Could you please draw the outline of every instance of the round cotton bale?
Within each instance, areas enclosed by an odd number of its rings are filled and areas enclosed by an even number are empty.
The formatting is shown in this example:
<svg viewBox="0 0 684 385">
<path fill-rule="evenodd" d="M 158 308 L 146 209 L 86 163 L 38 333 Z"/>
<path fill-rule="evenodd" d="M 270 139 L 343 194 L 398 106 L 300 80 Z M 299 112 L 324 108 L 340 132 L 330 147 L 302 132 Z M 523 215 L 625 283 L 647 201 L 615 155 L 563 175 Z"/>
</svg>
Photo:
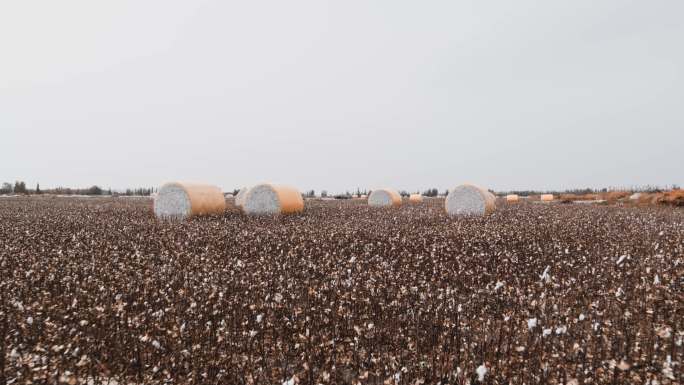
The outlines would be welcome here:
<svg viewBox="0 0 684 385">
<path fill-rule="evenodd" d="M 225 198 L 220 188 L 211 185 L 184 183 L 172 182 L 164 185 L 160 188 L 157 195 L 154 200 L 154 212 L 158 218 L 162 218 L 183 219 L 192 216 L 214 214 L 219 214 L 225 212 Z"/>
<path fill-rule="evenodd" d="M 423 202 L 423 196 L 419 194 L 411 194 L 409 198 L 409 202 L 412 203 L 419 203 Z"/>
<path fill-rule="evenodd" d="M 236 195 L 234 203 L 236 207 L 241 208 L 243 208 L 245 198 L 249 190 L 247 187 L 244 187 L 239 190 L 237 195 Z"/>
<path fill-rule="evenodd" d="M 379 189 L 372 191 L 368 198 L 368 202 L 369 206 L 378 207 L 400 206 L 402 202 L 402 199 L 400 194 L 394 190 L 390 189 Z"/>
<path fill-rule="evenodd" d="M 515 194 L 510 194 L 506 196 L 506 201 L 510 203 L 514 203 L 519 201 L 519 196 Z"/>
<path fill-rule="evenodd" d="M 540 198 L 540 200 L 545 202 L 549 202 L 554 200 L 554 195 L 552 194 L 542 194 Z"/>
<path fill-rule="evenodd" d="M 445 201 L 445 206 L 446 212 L 450 215 L 477 215 L 482 216 L 490 213 L 494 211 L 496 207 L 496 199 L 494 195 L 485 189 L 474 185 L 466 184 L 457 187 L 449 191 L 448 195 Z"/>
<path fill-rule="evenodd" d="M 249 189 L 244 199 L 243 210 L 248 214 L 252 215 L 285 214 L 300 212 L 304 209 L 304 201 L 300 192 L 292 187 L 268 184 L 260 184 Z"/>
</svg>

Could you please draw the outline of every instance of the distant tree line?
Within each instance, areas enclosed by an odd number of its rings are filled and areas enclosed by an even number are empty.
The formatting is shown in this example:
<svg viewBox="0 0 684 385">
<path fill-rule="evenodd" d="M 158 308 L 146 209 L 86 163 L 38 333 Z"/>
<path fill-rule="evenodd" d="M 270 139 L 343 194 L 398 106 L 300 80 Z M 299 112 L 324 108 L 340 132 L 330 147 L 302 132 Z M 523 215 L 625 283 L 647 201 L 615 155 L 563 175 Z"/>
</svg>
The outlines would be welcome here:
<svg viewBox="0 0 684 385">
<path fill-rule="evenodd" d="M 68 195 L 85 195 L 96 196 L 100 195 L 123 196 L 149 196 L 157 192 L 157 188 L 151 187 L 128 188 L 120 191 L 113 191 L 110 187 L 106 190 L 96 185 L 86 188 L 80 188 L 58 187 L 50 189 L 41 189 L 38 183 L 34 189 L 27 188 L 25 181 L 15 181 L 14 184 L 5 182 L 0 185 L 0 195 L 14 194 L 19 195 L 36 195 L 45 194 Z M 673 184 L 669 186 L 655 186 L 651 185 L 626 187 L 583 188 L 560 190 L 532 190 L 490 191 L 496 195 L 516 194 L 522 196 L 549 194 L 559 195 L 564 194 L 572 194 L 581 195 L 614 191 L 622 191 L 654 193 L 680 189 L 679 185 Z M 357 188 L 355 192 L 346 191 L 345 193 L 332 195 L 335 199 L 349 199 L 355 197 L 368 196 L 373 191 Z M 422 192 L 423 197 L 437 197 L 441 194 L 437 188 L 430 188 Z M 313 189 L 305 192 L 302 196 L 310 198 L 316 197 L 316 193 Z M 325 198 L 330 196 L 327 190 L 321 190 L 320 197 Z M 400 194 L 405 197 L 411 194 L 405 190 L 400 190 Z M 234 189 L 232 194 L 236 196 L 239 190 Z M 449 190 L 445 190 L 441 195 L 446 196 Z"/>
<path fill-rule="evenodd" d="M 0 195 L 7 195 L 11 194 L 22 195 L 38 195 L 43 194 L 66 195 L 82 195 L 97 196 L 101 195 L 120 196 L 149 196 L 157 190 L 151 187 L 147 188 L 131 188 L 121 191 L 113 191 L 110 187 L 106 190 L 96 185 L 86 188 L 80 188 L 58 187 L 50 189 L 41 189 L 38 183 L 34 189 L 28 189 L 24 181 L 17 181 L 13 184 L 5 182 L 1 184 Z"/>
<path fill-rule="evenodd" d="M 149 187 L 151 188 L 143 188 L 127 189 L 122 193 L 119 195 L 132 196 L 149 196 L 156 192 L 155 188 Z"/>
<path fill-rule="evenodd" d="M 596 193 L 603 193 L 613 191 L 645 192 L 650 193 L 654 193 L 680 189 L 680 185 L 674 184 L 669 186 L 654 186 L 650 185 L 640 186 L 633 186 L 628 188 L 622 187 L 584 188 L 561 190 L 522 190 L 500 191 L 488 190 L 493 194 L 501 196 L 512 194 L 523 196 L 546 194 L 553 194 L 555 195 L 568 194 L 582 195 Z M 349 199 L 355 197 L 368 196 L 373 191 L 357 188 L 356 192 L 351 192 L 348 190 L 344 193 L 330 195 L 327 190 L 322 190 L 320 194 L 321 198 L 331 197 L 338 199 Z M 415 194 L 421 194 L 426 197 L 432 197 L 447 196 L 449 191 L 445 189 L 441 194 L 437 188 L 429 188 L 421 193 L 417 190 Z M 301 195 L 310 199 L 317 196 L 315 190 L 308 190 Z M 399 190 L 399 194 L 403 197 L 411 196 L 409 192 L 405 190 Z"/>
<path fill-rule="evenodd" d="M 669 186 L 665 185 L 664 187 L 660 186 L 644 185 L 646 186 L 618 187 L 588 188 L 584 188 L 560 190 L 523 190 L 501 191 L 496 193 L 496 195 L 501 195 L 516 194 L 521 196 L 525 196 L 545 194 L 551 194 L 558 195 L 567 194 L 582 195 L 615 191 L 643 192 L 648 193 L 656 193 L 660 192 L 680 189 L 680 185 L 673 184 Z"/>
<path fill-rule="evenodd" d="M 318 195 L 322 198 L 326 198 L 331 197 L 335 199 L 350 199 L 355 197 L 359 198 L 364 195 L 369 195 L 370 191 L 363 189 L 357 188 L 355 192 L 348 190 L 343 193 L 336 194 L 332 195 L 326 190 L 321 190 L 320 195 Z M 306 198 L 313 198 L 317 197 L 316 191 L 312 189 L 313 190 L 308 190 L 302 193 L 302 196 Z"/>
</svg>

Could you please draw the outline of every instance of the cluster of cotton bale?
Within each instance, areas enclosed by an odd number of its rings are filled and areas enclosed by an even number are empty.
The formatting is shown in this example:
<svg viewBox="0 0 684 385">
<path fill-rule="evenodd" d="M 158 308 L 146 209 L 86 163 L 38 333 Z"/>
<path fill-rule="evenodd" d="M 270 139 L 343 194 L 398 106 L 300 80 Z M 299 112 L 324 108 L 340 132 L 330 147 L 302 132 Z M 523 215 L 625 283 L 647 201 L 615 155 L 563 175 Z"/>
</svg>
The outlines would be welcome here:
<svg viewBox="0 0 684 385">
<path fill-rule="evenodd" d="M 185 218 L 198 215 L 220 214 L 225 211 L 225 199 L 221 190 L 217 187 L 209 185 L 173 182 L 163 186 L 154 200 L 154 213 L 161 218 Z M 301 193 L 296 189 L 288 186 L 265 183 L 250 187 L 242 187 L 234 198 L 235 206 L 247 214 L 254 215 L 287 214 L 301 212 L 305 206 Z M 496 197 L 488 190 L 472 184 L 463 184 L 450 190 L 445 200 L 445 211 L 452 216 L 469 215 L 482 216 L 492 213 L 496 208 Z M 399 207 L 402 203 L 402 197 L 396 190 L 388 188 L 374 189 L 367 199 L 368 205 L 374 207 Z M 423 203 L 423 196 L 419 194 L 411 194 L 407 201 L 411 203 Z M 506 203 L 516 203 L 520 199 L 518 195 L 510 194 L 505 197 Z M 539 199 L 543 202 L 551 202 L 555 197 L 551 194 L 542 194 Z M 366 199 L 365 195 L 360 198 Z"/>
<path fill-rule="evenodd" d="M 163 185 L 154 199 L 153 209 L 156 216 L 163 219 L 183 219 L 195 216 L 218 214 L 222 213 L 226 210 L 225 196 L 220 188 L 206 184 L 171 182 Z M 250 188 L 243 187 L 235 198 L 235 206 L 250 215 L 271 214 L 286 214 L 300 212 L 305 208 L 301 193 L 292 187 L 269 184 L 261 184 Z"/>
<path fill-rule="evenodd" d="M 485 215 L 494 211 L 496 207 L 496 198 L 492 193 L 487 190 L 477 186 L 469 184 L 464 184 L 449 191 L 449 193 L 445 201 L 445 209 L 448 214 L 453 216 L 460 215 Z M 402 199 L 400 194 L 395 190 L 387 188 L 377 189 L 372 191 L 368 198 L 368 205 L 374 207 L 396 207 L 402 205 Z M 408 201 L 410 203 L 418 203 L 423 202 L 423 196 L 419 194 L 410 194 Z"/>
</svg>

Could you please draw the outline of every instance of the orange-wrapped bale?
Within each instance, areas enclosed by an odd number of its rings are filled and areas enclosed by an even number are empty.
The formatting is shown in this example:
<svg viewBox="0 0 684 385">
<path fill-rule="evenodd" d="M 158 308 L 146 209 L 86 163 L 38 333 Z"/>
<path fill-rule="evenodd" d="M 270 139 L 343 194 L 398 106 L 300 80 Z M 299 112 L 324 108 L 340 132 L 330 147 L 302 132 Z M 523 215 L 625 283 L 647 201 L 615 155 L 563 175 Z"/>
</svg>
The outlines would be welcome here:
<svg viewBox="0 0 684 385">
<path fill-rule="evenodd" d="M 394 190 L 390 189 L 379 189 L 372 191 L 368 198 L 368 205 L 375 207 L 379 207 L 400 206 L 402 202 L 402 199 L 400 194 Z"/>
<path fill-rule="evenodd" d="M 276 214 L 285 214 L 301 212 L 304 208 L 304 201 L 301 194 L 297 189 L 287 186 L 267 184 L 261 184 L 250 188 L 245 197 L 242 207 L 245 213 L 253 215 Z"/>
<path fill-rule="evenodd" d="M 156 216 L 160 218 L 172 218 L 181 219 L 198 215 L 219 214 L 225 212 L 225 198 L 220 188 L 211 185 L 173 182 L 162 186 L 154 200 L 154 211 Z"/>
<path fill-rule="evenodd" d="M 510 203 L 514 203 L 519 201 L 519 196 L 515 194 L 510 194 L 506 196 L 506 201 Z"/>
<path fill-rule="evenodd" d="M 409 202 L 412 203 L 419 203 L 423 201 L 423 196 L 419 194 L 411 194 L 409 198 Z"/>
<path fill-rule="evenodd" d="M 546 202 L 553 201 L 554 199 L 554 195 L 552 194 L 542 194 L 540 198 L 541 200 Z"/>
</svg>

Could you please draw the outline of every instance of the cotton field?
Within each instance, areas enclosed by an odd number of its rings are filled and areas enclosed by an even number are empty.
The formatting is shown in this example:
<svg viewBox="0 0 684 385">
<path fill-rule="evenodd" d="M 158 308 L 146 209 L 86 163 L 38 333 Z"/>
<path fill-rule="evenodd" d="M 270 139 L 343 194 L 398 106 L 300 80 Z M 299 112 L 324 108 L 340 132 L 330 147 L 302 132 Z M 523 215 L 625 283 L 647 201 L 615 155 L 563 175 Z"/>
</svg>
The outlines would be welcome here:
<svg viewBox="0 0 684 385">
<path fill-rule="evenodd" d="M 479 384 L 684 384 L 684 211 L 678 208 L 545 204 L 497 202 L 498 209 L 485 217 L 448 216 L 443 198 L 391 207 L 370 207 L 364 200 L 308 201 L 302 213 L 278 216 L 246 216 L 229 199 L 224 213 L 178 221 L 157 220 L 150 200 L 19 198 L 0 200 L 0 384 L 62 383 L 67 384 Z"/>
</svg>

